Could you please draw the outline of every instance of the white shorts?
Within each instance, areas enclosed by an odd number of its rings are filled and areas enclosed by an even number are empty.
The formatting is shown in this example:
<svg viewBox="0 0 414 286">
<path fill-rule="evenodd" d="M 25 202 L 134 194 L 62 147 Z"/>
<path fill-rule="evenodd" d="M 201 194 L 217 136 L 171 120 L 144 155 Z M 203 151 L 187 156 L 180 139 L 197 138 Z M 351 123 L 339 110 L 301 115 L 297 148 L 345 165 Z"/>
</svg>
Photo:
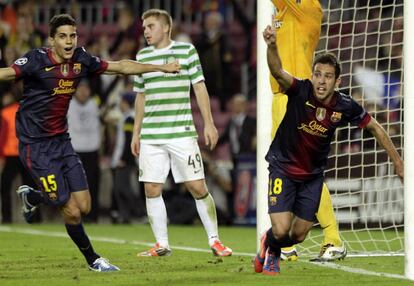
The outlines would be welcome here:
<svg viewBox="0 0 414 286">
<path fill-rule="evenodd" d="M 141 140 L 139 159 L 139 181 L 155 183 L 165 183 L 167 177 L 171 168 L 175 183 L 204 179 L 204 169 L 202 159 L 196 138 L 186 138 L 184 139 L 165 144 L 147 144 Z"/>
</svg>

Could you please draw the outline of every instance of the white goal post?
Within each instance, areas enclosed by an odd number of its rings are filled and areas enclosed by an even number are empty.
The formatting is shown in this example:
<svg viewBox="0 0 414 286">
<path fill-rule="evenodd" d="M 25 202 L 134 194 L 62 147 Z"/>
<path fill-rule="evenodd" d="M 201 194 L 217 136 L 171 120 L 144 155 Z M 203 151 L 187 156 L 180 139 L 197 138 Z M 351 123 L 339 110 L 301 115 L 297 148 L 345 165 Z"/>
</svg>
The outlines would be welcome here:
<svg viewBox="0 0 414 286">
<path fill-rule="evenodd" d="M 405 165 L 404 168 L 405 173 L 404 184 L 404 196 L 405 200 L 404 217 L 405 249 L 405 275 L 409 280 L 414 280 L 414 191 L 414 148 L 406 148 L 404 152 Z M 406 0 L 404 3 L 404 84 L 404 110 L 414 110 L 414 70 L 413 66 L 414 60 L 414 39 L 413 35 L 414 31 L 414 2 Z M 414 145 L 414 112 L 404 112 L 404 146 L 410 146 Z"/>
<path fill-rule="evenodd" d="M 258 15 L 257 18 L 257 188 L 257 246 L 259 245 L 260 239 L 260 235 L 270 227 L 270 220 L 267 214 L 267 197 L 268 175 L 267 164 L 263 161 L 271 142 L 271 130 L 272 118 L 271 114 L 272 98 L 272 94 L 269 81 L 269 72 L 267 64 L 266 53 L 267 48 L 262 36 L 262 32 L 271 22 L 274 6 L 270 0 L 259 0 L 257 10 Z"/>
<path fill-rule="evenodd" d="M 409 151 L 402 147 L 414 145 L 409 129 L 414 133 L 414 127 L 408 123 L 414 122 L 414 112 L 403 113 L 403 105 L 405 110 L 414 110 L 414 87 L 414 72 L 407 70 L 414 64 L 414 43 L 410 44 L 408 28 L 414 25 L 407 22 L 414 18 L 412 1 L 389 0 L 345 1 L 323 0 L 324 17 L 320 41 L 316 52 L 332 52 L 338 56 L 342 65 L 342 83 L 340 89 L 362 104 L 381 124 L 390 135 L 399 152 L 405 157 L 405 188 L 394 173 L 393 165 L 386 153 L 367 132 L 348 126 L 339 129 L 332 144 L 326 174 L 326 181 L 329 187 L 341 236 L 349 251 L 349 256 L 400 255 L 406 254 L 406 277 L 414 279 L 414 262 L 407 259 L 414 257 L 414 243 L 408 234 L 414 235 L 414 204 L 413 183 L 409 182 L 414 179 L 413 168 L 408 166 L 413 160 Z M 257 198 L 257 232 L 258 238 L 270 225 L 267 213 L 267 194 L 268 172 L 264 157 L 270 144 L 271 95 L 266 57 L 266 47 L 262 37 L 262 31 L 271 21 L 274 8 L 270 0 L 258 0 L 258 9 L 257 58 L 258 90 L 257 99 L 258 113 Z M 318 226 L 310 232 L 306 243 L 297 247 L 303 259 L 318 254 L 323 236 Z M 405 59 L 403 57 L 403 30 L 405 39 L 404 43 Z M 403 59 L 405 60 L 405 69 L 403 74 Z M 404 86 L 402 81 L 403 75 L 406 79 Z"/>
</svg>

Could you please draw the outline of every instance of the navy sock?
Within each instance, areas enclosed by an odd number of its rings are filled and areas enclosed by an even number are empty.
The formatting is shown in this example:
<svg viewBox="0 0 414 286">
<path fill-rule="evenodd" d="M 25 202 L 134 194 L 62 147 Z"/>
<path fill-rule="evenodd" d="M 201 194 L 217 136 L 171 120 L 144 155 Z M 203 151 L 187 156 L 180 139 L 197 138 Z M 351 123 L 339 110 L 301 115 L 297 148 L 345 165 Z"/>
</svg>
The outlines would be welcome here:
<svg viewBox="0 0 414 286">
<path fill-rule="evenodd" d="M 266 239 L 266 245 L 268 245 L 270 252 L 273 252 L 276 256 L 280 256 L 281 250 L 281 248 L 291 246 L 295 244 L 295 242 L 291 239 L 289 235 L 286 236 L 280 239 L 276 239 L 273 234 L 271 227 L 267 232 Z"/>
<path fill-rule="evenodd" d="M 68 234 L 74 242 L 78 247 L 81 252 L 84 256 L 88 264 L 91 265 L 96 259 L 100 257 L 98 254 L 96 254 L 85 231 L 84 231 L 82 223 L 75 225 L 65 224 L 66 229 Z"/>
<path fill-rule="evenodd" d="M 43 196 L 41 192 L 33 189 L 29 192 L 28 193 L 26 197 L 29 204 L 33 206 L 37 206 L 38 204 L 43 203 Z"/>
<path fill-rule="evenodd" d="M 272 228 L 270 228 L 267 232 L 266 237 L 266 241 L 265 243 L 268 247 L 269 251 L 273 253 L 277 256 L 280 256 L 281 252 L 281 248 L 278 243 L 278 242 L 274 236 L 272 230 Z"/>
</svg>

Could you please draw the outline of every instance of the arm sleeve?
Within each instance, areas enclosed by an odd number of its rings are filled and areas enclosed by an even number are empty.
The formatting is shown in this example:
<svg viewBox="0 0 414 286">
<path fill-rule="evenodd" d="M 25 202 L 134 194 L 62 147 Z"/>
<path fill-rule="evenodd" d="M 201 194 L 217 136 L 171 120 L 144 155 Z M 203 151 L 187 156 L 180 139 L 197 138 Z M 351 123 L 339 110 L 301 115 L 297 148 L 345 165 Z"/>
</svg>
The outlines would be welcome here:
<svg viewBox="0 0 414 286">
<path fill-rule="evenodd" d="M 16 79 L 29 75 L 31 75 L 33 70 L 34 66 L 36 66 L 36 60 L 35 56 L 36 50 L 31 50 L 33 51 L 30 51 L 20 58 L 19 58 L 10 66 L 15 70 L 16 74 Z"/>
<path fill-rule="evenodd" d="M 142 75 L 143 74 L 137 74 L 139 75 L 134 75 L 134 78 L 133 91 L 139 93 L 144 93 L 145 91 L 144 79 Z M 140 62 L 139 53 L 138 53 L 136 57 L 137 62 Z"/>
<path fill-rule="evenodd" d="M 314 93 L 313 92 L 313 87 L 311 81 L 307 79 L 303 80 L 294 77 L 293 80 L 291 87 L 287 90 L 285 94 L 290 98 L 297 97 L 299 97 L 305 100 L 309 99 L 310 94 Z"/>
<path fill-rule="evenodd" d="M 193 45 L 190 45 L 189 53 L 188 58 L 188 70 L 189 74 L 192 84 L 199 82 L 204 80 L 204 77 L 201 64 L 198 53 Z"/>
<path fill-rule="evenodd" d="M 360 128 L 365 128 L 368 123 L 370 122 L 371 118 L 371 117 L 365 109 L 355 101 L 351 98 L 350 101 L 350 105 L 349 109 L 350 111 L 347 119 L 352 125 L 357 126 Z"/>
<path fill-rule="evenodd" d="M 285 94 L 289 97 L 294 97 L 300 94 L 302 91 L 303 90 L 307 88 L 306 80 L 301 80 L 297 78 L 294 77 L 291 85 Z"/>
<path fill-rule="evenodd" d="M 83 47 L 80 50 L 81 56 L 82 58 L 85 62 L 88 68 L 88 73 L 91 74 L 100 74 L 104 72 L 108 67 L 108 62 L 100 59 L 99 57 L 94 56 L 90 55 Z"/>
</svg>

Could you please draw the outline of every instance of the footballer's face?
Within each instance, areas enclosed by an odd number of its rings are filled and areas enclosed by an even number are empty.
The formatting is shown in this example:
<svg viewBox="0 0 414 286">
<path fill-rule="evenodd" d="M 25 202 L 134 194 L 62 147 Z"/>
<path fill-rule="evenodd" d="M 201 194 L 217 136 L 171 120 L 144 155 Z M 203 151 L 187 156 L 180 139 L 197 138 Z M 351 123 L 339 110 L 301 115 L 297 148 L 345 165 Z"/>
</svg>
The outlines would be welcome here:
<svg viewBox="0 0 414 286">
<path fill-rule="evenodd" d="M 70 60 L 72 57 L 75 49 L 77 45 L 77 40 L 76 27 L 71 25 L 64 25 L 57 28 L 56 33 L 53 37 L 49 37 L 49 43 L 52 48 L 52 52 L 55 59 L 58 63 L 61 63 Z"/>
<path fill-rule="evenodd" d="M 319 101 L 324 104 L 328 104 L 331 98 L 334 93 L 335 88 L 339 86 L 340 82 L 340 78 L 335 79 L 335 68 L 331 65 L 327 64 L 317 63 L 314 68 L 312 76 L 312 82 L 314 90 L 314 94 Z"/>
<path fill-rule="evenodd" d="M 164 23 L 163 19 L 151 16 L 146 18 L 143 22 L 143 26 L 144 36 L 148 44 L 148 45 L 152 45 L 156 48 L 163 48 L 169 44 L 169 32 L 170 28 L 168 24 Z"/>
</svg>

